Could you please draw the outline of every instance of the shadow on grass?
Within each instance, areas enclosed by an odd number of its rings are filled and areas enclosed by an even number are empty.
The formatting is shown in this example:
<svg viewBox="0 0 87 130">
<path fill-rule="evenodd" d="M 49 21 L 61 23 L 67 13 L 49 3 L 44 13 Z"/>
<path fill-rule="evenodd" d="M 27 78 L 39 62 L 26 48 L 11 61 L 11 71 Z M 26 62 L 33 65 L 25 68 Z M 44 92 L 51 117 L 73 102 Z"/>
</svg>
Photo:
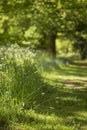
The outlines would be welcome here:
<svg viewBox="0 0 87 130">
<path fill-rule="evenodd" d="M 66 60 L 66 63 L 61 64 L 56 62 L 52 62 L 52 64 L 50 61 L 49 65 L 47 62 L 47 66 L 44 67 L 44 70 L 49 73 L 51 73 L 49 72 L 55 73 L 56 71 L 57 75 L 70 76 L 85 77 L 87 77 L 87 62 L 83 63 L 85 62 L 76 62 L 68 63 L 68 65 Z"/>
<path fill-rule="evenodd" d="M 84 90 L 86 91 L 76 90 L 66 89 L 66 88 L 62 86 L 58 88 L 51 86 L 45 86 L 43 90 L 44 95 L 38 95 L 38 100 L 35 101 L 36 103 L 34 107 L 31 108 L 36 111 L 34 112 L 38 114 L 47 115 L 47 114 L 49 115 L 53 114 L 57 117 L 62 119 L 62 124 L 60 125 L 71 126 L 72 126 L 76 124 L 80 124 L 81 127 L 87 125 L 87 120 L 83 118 L 81 119 L 80 120 L 78 114 L 76 117 L 76 113 L 81 112 L 79 113 L 86 112 L 87 112 L 87 102 L 86 104 L 87 98 L 87 89 Z M 32 125 L 33 123 L 37 124 L 46 122 L 45 121 L 45 117 L 44 120 L 40 119 L 37 117 L 37 118 L 33 115 L 29 114 L 31 115 L 23 114 L 25 115 L 19 116 L 19 121 L 22 122 L 28 123 Z M 69 119 L 67 118 L 71 117 L 73 118 Z"/>
<path fill-rule="evenodd" d="M 82 126 L 87 125 L 87 120 L 83 118 L 84 119 L 79 119 L 79 116 L 76 116 L 76 113 L 81 112 L 79 113 L 86 112 L 87 114 L 87 89 L 86 87 L 82 89 L 71 89 L 67 88 L 66 80 L 65 82 L 64 79 L 58 80 L 52 79 L 48 79 L 53 81 L 54 86 L 53 86 L 46 84 L 45 85 L 41 90 L 39 94 L 38 96 L 37 94 L 37 99 L 35 101 L 35 105 L 33 106 L 32 107 L 33 110 L 35 110 L 35 112 L 39 114 L 39 113 L 42 114 L 46 115 L 48 112 L 49 116 L 51 114 L 57 115 L 55 116 L 62 118 L 63 121 L 64 119 L 65 125 L 68 125 L 73 126 L 73 124 L 80 124 Z M 70 65 L 60 69 L 59 67 L 58 71 L 55 67 L 56 71 L 57 74 L 58 72 L 58 75 L 65 76 L 74 76 L 78 77 L 79 76 L 83 77 L 87 77 L 87 72 L 86 68 L 82 68 L 80 67 L 84 64 L 80 63 L 78 67 L 75 63 L 75 65 Z M 39 122 L 33 116 L 29 116 L 23 115 L 23 117 L 21 119 L 23 119 L 23 121 L 31 123 L 32 122 Z M 83 84 L 82 85 L 83 79 L 82 81 L 75 84 L 74 83 L 73 81 L 69 83 L 76 85 L 78 85 L 82 86 Z M 71 120 L 67 120 L 68 117 L 72 117 Z M 57 86 L 54 84 L 56 81 Z M 47 72 L 50 72 L 48 69 Z M 85 117 L 86 119 L 87 117 L 87 116 Z M 86 82 L 85 80 L 84 82 Z M 20 120 L 20 118 L 18 119 Z M 49 81 L 48 82 L 49 84 Z"/>
<path fill-rule="evenodd" d="M 80 111 L 86 110 L 87 106 L 86 102 L 87 98 L 87 90 L 83 91 L 77 90 L 71 90 L 63 88 L 51 88 L 51 87 L 47 89 L 49 90 L 45 89 L 46 91 L 46 92 L 44 91 L 45 94 L 43 98 L 42 96 L 42 100 L 40 95 L 40 99 L 37 101 L 38 105 L 34 108 L 39 112 L 53 113 L 56 114 L 58 116 L 66 117 L 74 114 L 75 112 Z"/>
<path fill-rule="evenodd" d="M 78 61 L 72 62 L 73 64 L 79 66 L 83 66 L 87 68 L 87 60 L 85 61 Z"/>
</svg>

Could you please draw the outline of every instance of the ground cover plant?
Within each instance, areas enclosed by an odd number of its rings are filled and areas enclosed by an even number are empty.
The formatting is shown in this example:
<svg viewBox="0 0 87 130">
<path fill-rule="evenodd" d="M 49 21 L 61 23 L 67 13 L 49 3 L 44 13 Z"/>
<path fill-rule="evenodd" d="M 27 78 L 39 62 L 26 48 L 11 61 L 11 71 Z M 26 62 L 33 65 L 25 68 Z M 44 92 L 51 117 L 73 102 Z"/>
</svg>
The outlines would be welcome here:
<svg viewBox="0 0 87 130">
<path fill-rule="evenodd" d="M 86 104 L 87 98 L 87 61 L 81 62 L 83 61 L 78 61 L 70 62 L 66 60 L 62 60 L 58 59 L 53 60 L 53 59 L 49 60 L 46 55 L 41 55 L 41 53 L 37 54 L 35 52 L 31 52 L 29 49 L 25 49 L 16 45 L 14 47 L 13 45 L 9 47 L 1 47 L 0 50 L 0 105 L 0 130 L 35 130 L 87 130 L 87 102 Z"/>
<path fill-rule="evenodd" d="M 4 127 L 5 126 L 7 127 L 12 120 L 15 121 L 16 119 L 17 114 L 20 114 L 24 108 L 26 109 L 34 107 L 38 98 L 40 92 L 41 93 L 42 91 L 43 86 L 44 88 L 44 83 L 40 75 L 36 66 L 36 63 L 33 62 L 33 56 L 34 54 L 30 52 L 30 53 L 26 55 L 26 51 L 22 48 L 21 49 L 17 46 L 12 46 L 7 48 L 3 47 L 1 49 L 0 62 L 0 116 L 0 128 Z"/>
</svg>

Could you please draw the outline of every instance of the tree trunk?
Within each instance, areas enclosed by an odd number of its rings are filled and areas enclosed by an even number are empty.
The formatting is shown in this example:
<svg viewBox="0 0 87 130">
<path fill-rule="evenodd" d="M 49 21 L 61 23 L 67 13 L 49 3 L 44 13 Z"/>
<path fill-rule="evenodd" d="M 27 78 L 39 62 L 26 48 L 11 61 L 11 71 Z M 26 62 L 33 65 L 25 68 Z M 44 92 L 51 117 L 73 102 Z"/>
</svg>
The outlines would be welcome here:
<svg viewBox="0 0 87 130">
<path fill-rule="evenodd" d="M 49 35 L 48 38 L 48 49 L 49 55 L 53 57 L 54 59 L 56 56 L 56 35 Z"/>
<path fill-rule="evenodd" d="M 74 44 L 74 47 L 77 51 L 78 49 L 82 60 L 85 60 L 87 57 L 87 40 L 84 38 L 80 36 L 78 36 L 77 35 L 76 40 Z"/>
</svg>

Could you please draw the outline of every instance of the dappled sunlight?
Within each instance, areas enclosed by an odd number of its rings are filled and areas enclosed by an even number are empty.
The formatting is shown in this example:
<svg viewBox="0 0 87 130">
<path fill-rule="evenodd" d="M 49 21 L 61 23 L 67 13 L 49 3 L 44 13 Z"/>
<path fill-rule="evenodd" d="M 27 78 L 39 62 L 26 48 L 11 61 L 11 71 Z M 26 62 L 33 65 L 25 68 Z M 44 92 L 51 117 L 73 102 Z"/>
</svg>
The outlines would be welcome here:
<svg viewBox="0 0 87 130">
<path fill-rule="evenodd" d="M 44 114 L 38 113 L 35 111 L 31 109 L 32 110 L 26 111 L 26 115 L 30 117 L 30 118 L 33 117 L 34 119 L 39 121 L 39 120 L 43 122 L 51 123 L 55 123 L 55 120 L 57 122 L 58 121 L 62 121 L 62 118 L 57 117 L 56 115 L 52 114 L 48 115 L 50 114 L 46 114 L 42 113 Z"/>
<path fill-rule="evenodd" d="M 77 117 L 78 116 L 80 119 L 85 120 L 87 121 L 87 110 L 82 110 L 84 111 L 79 111 L 75 113 Z"/>
<path fill-rule="evenodd" d="M 83 71 L 82 67 L 81 69 L 82 64 L 78 66 L 79 65 L 75 65 L 70 64 L 70 65 L 66 66 L 68 65 L 61 66 L 60 68 L 56 68 L 52 66 L 51 71 L 47 70 L 48 71 L 43 71 L 42 75 L 47 83 L 51 85 L 50 90 L 50 92 L 52 88 L 52 90 L 51 94 L 48 90 L 49 95 L 53 98 L 51 98 L 48 96 L 44 95 L 47 97 L 49 97 L 50 98 L 49 99 L 44 102 L 43 102 L 37 107 L 36 111 L 40 112 L 44 112 L 45 113 L 49 111 L 49 113 L 54 113 L 57 117 L 62 119 L 63 124 L 67 125 L 67 130 L 69 125 L 70 126 L 71 126 L 70 130 L 71 130 L 73 126 L 73 130 L 74 129 L 78 127 L 79 130 L 80 128 L 80 127 L 85 130 L 87 127 L 87 116 L 84 114 L 86 116 L 82 118 L 79 117 L 81 117 L 80 113 L 84 113 L 84 110 L 86 114 L 87 112 L 86 110 L 87 106 L 86 102 L 87 98 L 87 70 L 86 65 Z M 65 128 L 63 129 L 65 130 Z"/>
<path fill-rule="evenodd" d="M 87 0 L 1 0 L 0 3 L 0 60 L 0 130 L 87 130 L 87 16 Z"/>
<path fill-rule="evenodd" d="M 0 82 L 2 86 L 1 88 L 7 84 L 9 84 L 9 88 L 5 91 L 6 90 L 2 89 L 5 94 L 6 98 L 2 104 L 2 106 L 3 106 L 5 102 L 5 106 L 10 112 L 9 106 L 10 107 L 12 112 L 14 114 L 13 112 L 18 113 L 15 115 L 16 121 L 12 122 L 11 127 L 15 130 L 17 129 L 22 130 L 52 130 L 75 130 L 75 129 L 79 130 L 80 128 L 86 130 L 87 126 L 87 120 L 86 122 L 87 116 L 83 113 L 85 112 L 86 114 L 87 102 L 86 104 L 87 98 L 87 72 L 86 63 L 69 63 L 67 64 L 57 59 L 53 60 L 54 59 L 45 59 L 47 61 L 44 61 L 44 56 L 43 55 L 43 59 L 37 59 L 38 55 L 33 55 L 33 53 L 34 52 L 26 54 L 28 50 L 25 51 L 22 47 L 22 51 L 18 46 L 18 50 L 15 45 L 12 49 L 9 54 L 9 47 L 7 50 L 4 54 L 4 55 L 5 60 L 1 59 L 1 70 L 0 74 L 4 82 Z M 12 55 L 13 53 L 17 53 L 17 51 L 20 53 L 13 55 L 14 56 L 14 60 L 13 60 Z M 7 98 L 9 98 L 9 105 L 6 106 L 6 102 L 8 105 Z M 10 111 L 11 114 L 6 113 L 9 115 L 13 116 Z M 13 98 L 10 97 L 13 93 Z M 3 98 L 1 98 L 1 103 L 3 100 Z M 11 91 L 13 92 L 10 96 Z M 6 54 L 7 57 L 5 57 Z M 83 68 L 81 67 L 84 66 Z"/>
<path fill-rule="evenodd" d="M 55 84 L 57 86 L 62 86 L 60 85 L 75 89 L 83 89 L 87 88 L 87 65 L 85 62 L 85 68 L 82 68 L 80 67 L 84 65 L 84 62 L 83 65 L 81 61 L 81 65 L 79 62 L 79 65 L 75 65 L 76 63 L 71 64 L 67 65 L 61 65 L 60 68 L 56 68 L 52 66 L 51 67 L 51 72 L 50 70 L 46 71 L 43 72 L 43 77 L 47 80 L 45 81 L 49 81 L 50 84 Z"/>
<path fill-rule="evenodd" d="M 20 129 L 24 130 L 24 128 L 28 128 L 27 129 L 31 128 L 31 130 L 39 130 L 37 129 L 41 130 L 44 129 L 49 130 L 53 129 L 54 130 L 58 130 L 56 129 L 64 130 L 62 129 L 66 130 L 70 130 L 68 129 L 75 130 L 70 126 L 66 126 L 66 124 L 64 124 L 65 117 L 63 118 L 59 117 L 54 114 L 50 114 L 46 113 L 47 114 L 42 113 L 41 115 L 41 113 L 37 113 L 37 112 L 31 109 L 31 110 L 26 111 L 24 115 L 23 114 L 21 119 L 21 115 L 19 119 L 21 120 L 18 122 L 20 122 L 17 127 L 17 129 L 19 125 L 19 129 L 22 128 Z M 22 126 L 24 127 L 21 127 Z"/>
<path fill-rule="evenodd" d="M 81 100 L 76 97 L 70 96 L 72 97 L 63 97 L 62 100 L 66 101 L 70 101 L 73 102 L 71 101 L 78 102 Z"/>
</svg>

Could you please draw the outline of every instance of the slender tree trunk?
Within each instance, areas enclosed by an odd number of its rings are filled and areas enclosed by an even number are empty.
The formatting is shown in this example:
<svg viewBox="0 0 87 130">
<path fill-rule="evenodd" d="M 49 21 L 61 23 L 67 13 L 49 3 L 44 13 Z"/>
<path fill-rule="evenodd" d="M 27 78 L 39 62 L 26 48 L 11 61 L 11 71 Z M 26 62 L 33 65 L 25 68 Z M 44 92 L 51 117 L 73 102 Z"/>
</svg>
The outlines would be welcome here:
<svg viewBox="0 0 87 130">
<path fill-rule="evenodd" d="M 56 56 L 56 35 L 49 35 L 48 38 L 48 49 L 49 55 L 55 58 Z"/>
</svg>

